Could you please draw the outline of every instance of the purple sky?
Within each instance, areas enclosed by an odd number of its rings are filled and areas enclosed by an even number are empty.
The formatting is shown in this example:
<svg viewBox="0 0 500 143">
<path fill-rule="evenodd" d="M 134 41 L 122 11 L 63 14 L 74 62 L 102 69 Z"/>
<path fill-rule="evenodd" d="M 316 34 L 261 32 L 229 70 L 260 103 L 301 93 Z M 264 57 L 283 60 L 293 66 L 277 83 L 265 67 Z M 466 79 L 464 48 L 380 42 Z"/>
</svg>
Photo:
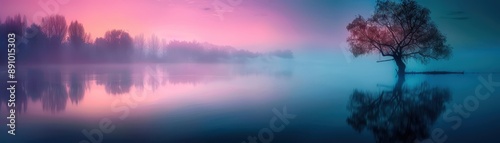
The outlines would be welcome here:
<svg viewBox="0 0 500 143">
<path fill-rule="evenodd" d="M 49 14 L 60 14 L 65 16 L 68 23 L 75 20 L 81 22 L 93 38 L 102 37 L 106 31 L 113 29 L 123 29 L 133 35 L 143 34 L 147 37 L 153 34 L 166 40 L 194 40 L 221 45 L 228 45 L 242 48 L 259 50 L 263 49 L 284 48 L 300 45 L 319 45 L 323 47 L 338 47 L 345 41 L 348 34 L 345 27 L 357 14 L 368 18 L 374 9 L 375 1 L 335 0 L 143 0 L 139 1 L 135 0 L 2 0 L 2 5 L 0 9 L 0 19 L 17 14 L 26 15 L 29 22 L 39 23 L 41 16 Z M 449 43 L 454 47 L 463 48 L 474 46 L 487 47 L 493 47 L 500 44 L 500 17 L 496 16 L 500 12 L 497 7 L 500 2 L 495 0 L 470 1 L 464 0 L 445 0 L 441 1 L 423 0 L 418 0 L 418 2 L 432 11 L 431 16 L 440 29 L 448 38 Z M 223 9 L 228 12 L 216 12 Z"/>
</svg>

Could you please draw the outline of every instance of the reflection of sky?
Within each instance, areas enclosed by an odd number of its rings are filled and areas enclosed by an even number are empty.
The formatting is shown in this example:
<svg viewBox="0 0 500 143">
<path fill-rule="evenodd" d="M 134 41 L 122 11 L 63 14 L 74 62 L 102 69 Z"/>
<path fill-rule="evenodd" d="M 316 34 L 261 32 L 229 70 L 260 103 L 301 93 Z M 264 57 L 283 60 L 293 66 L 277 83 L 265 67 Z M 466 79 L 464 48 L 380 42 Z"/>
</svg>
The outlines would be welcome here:
<svg viewBox="0 0 500 143">
<path fill-rule="evenodd" d="M 232 7 L 234 11 L 225 13 L 222 20 L 216 16 L 212 4 L 215 0 L 194 1 L 180 0 L 155 0 L 135 1 L 131 0 L 87 1 L 78 1 L 74 0 L 59 6 L 59 14 L 66 16 L 67 21 L 79 20 L 91 34 L 93 38 L 103 36 L 104 32 L 111 29 L 124 29 L 134 35 L 143 33 L 147 36 L 153 33 L 168 40 L 176 39 L 181 40 L 195 40 L 208 42 L 221 45 L 228 45 L 251 50 L 286 49 L 304 49 L 310 53 L 317 53 L 328 52 L 325 58 L 318 56 L 310 56 L 316 58 L 303 60 L 330 60 L 329 57 L 344 57 L 338 55 L 339 51 L 328 49 L 341 47 L 348 34 L 345 26 L 357 15 L 368 16 L 373 12 L 375 1 L 329 0 L 319 0 L 315 1 L 301 0 L 245 0 L 239 5 Z M 440 62 L 433 62 L 428 66 L 422 66 L 414 63 L 408 66 L 409 70 L 454 70 L 477 71 L 500 71 L 499 67 L 491 67 L 493 60 L 500 60 L 497 55 L 499 46 L 500 20 L 497 15 L 499 2 L 495 0 L 470 1 L 466 0 L 446 0 L 440 1 L 418 0 L 418 2 L 432 11 L 431 15 L 433 20 L 448 38 L 449 44 L 455 48 L 454 56 L 448 61 Z M 24 0 L 4 0 L 0 12 L 1 18 L 19 13 L 26 15 L 29 21 L 33 21 L 33 14 L 44 9 L 35 2 Z"/>
<path fill-rule="evenodd" d="M 293 70 L 288 67 L 276 66 L 264 68 L 256 65 L 196 64 L 170 64 L 158 66 L 91 66 L 51 68 L 22 68 L 24 72 L 20 72 L 18 78 L 25 84 L 19 85 L 18 103 L 19 111 L 29 116 L 34 115 L 47 115 L 62 114 L 62 116 L 92 117 L 110 114 L 114 107 L 119 107 L 128 104 L 126 98 L 135 95 L 146 95 L 147 99 L 139 104 L 148 105 L 157 105 L 162 111 L 194 105 L 210 105 L 225 106 L 232 101 L 245 101 L 245 104 L 257 105 L 263 100 L 269 101 L 272 94 L 276 98 L 280 96 L 279 91 L 274 91 L 275 87 L 282 85 L 293 75 Z M 115 101 L 120 104 L 113 105 Z M 3 101 L 1 107 L 5 106 Z"/>
<path fill-rule="evenodd" d="M 99 119 L 110 118 L 117 127 L 117 131 L 106 135 L 106 139 L 118 138 L 141 139 L 150 137 L 154 139 L 169 138 L 177 138 L 182 135 L 197 139 L 213 139 L 215 135 L 230 137 L 247 136 L 268 125 L 272 114 L 272 109 L 287 106 L 289 113 L 297 114 L 297 118 L 292 121 L 285 131 L 279 134 L 288 138 L 275 138 L 279 140 L 310 139 L 356 142 L 370 142 L 373 138 L 368 134 L 359 134 L 346 124 L 346 117 L 350 114 L 346 107 L 354 90 L 370 92 L 374 94 L 392 89 L 396 79 L 393 73 L 369 73 L 347 72 L 350 67 L 337 68 L 324 63 L 306 61 L 311 63 L 293 67 L 289 76 L 277 75 L 275 71 L 288 70 L 278 66 L 254 69 L 250 67 L 244 67 L 243 70 L 261 72 L 242 72 L 234 67 L 225 65 L 167 65 L 159 67 L 158 87 L 143 101 L 138 102 L 137 108 L 130 110 L 130 115 L 124 120 L 117 119 L 123 112 L 114 112 L 110 104 L 142 88 L 145 90 L 154 88 L 146 79 L 143 66 L 131 67 L 127 66 L 101 67 L 94 71 L 90 70 L 92 66 L 76 67 L 58 70 L 60 78 L 41 78 L 45 75 L 57 76 L 49 70 L 30 77 L 34 79 L 20 79 L 24 84 L 34 83 L 48 89 L 41 89 L 41 93 L 59 88 L 69 91 L 76 87 L 85 90 L 83 97 L 76 102 L 71 94 L 44 95 L 37 101 L 23 96 L 36 96 L 21 94 L 17 96 L 20 105 L 28 100 L 27 111 L 19 114 L 20 131 L 34 139 L 59 138 L 61 134 L 65 134 L 66 139 L 84 139 L 81 130 L 97 127 Z M 498 109 L 499 96 L 493 96 L 487 100 L 481 100 L 479 109 L 468 118 L 459 131 L 451 131 L 449 123 L 439 118 L 436 125 L 447 130 L 451 142 L 458 142 L 463 139 L 469 139 L 471 134 L 485 135 L 484 140 L 498 139 L 491 129 L 499 127 L 497 115 L 493 109 Z M 443 75 L 439 76 L 423 75 L 408 75 L 405 85 L 409 88 L 428 82 L 433 87 L 449 88 L 453 97 L 451 103 L 463 103 L 464 99 L 475 93 L 475 87 L 479 84 L 478 75 L 471 74 L 467 75 Z M 65 105 L 63 110 L 52 112 L 43 108 L 45 101 L 60 106 Z M 127 133 L 144 130 L 146 134 L 131 136 Z M 45 97 L 58 97 L 62 95 L 70 96 L 64 101 Z M 108 77 L 125 70 L 126 74 L 118 78 Z M 201 78 L 179 79 L 195 73 Z M 76 77 L 78 83 L 73 83 L 70 77 L 77 75 L 91 78 Z M 302 136 L 293 136 L 295 132 L 311 132 Z M 128 92 L 123 92 L 120 87 L 130 86 Z M 1 117 L 7 113 L 2 107 Z M 37 93 L 28 88 L 27 93 Z M 202 71 L 190 67 L 202 67 Z M 474 124 L 485 121 L 489 124 Z M 144 86 L 140 86 L 139 81 L 143 81 Z M 1 106 L 5 108 L 4 99 Z M 120 107 L 126 106 L 122 101 Z M 49 84 L 48 88 L 41 83 Z M 19 76 L 27 76 L 21 72 Z M 41 134 L 40 130 L 48 130 Z M 241 133 L 235 131 L 250 131 Z M 98 85 L 97 80 L 103 81 Z M 172 82 L 171 78 L 178 78 Z M 70 86 L 71 84 L 84 86 Z M 51 81 L 56 79 L 61 81 Z"/>
</svg>

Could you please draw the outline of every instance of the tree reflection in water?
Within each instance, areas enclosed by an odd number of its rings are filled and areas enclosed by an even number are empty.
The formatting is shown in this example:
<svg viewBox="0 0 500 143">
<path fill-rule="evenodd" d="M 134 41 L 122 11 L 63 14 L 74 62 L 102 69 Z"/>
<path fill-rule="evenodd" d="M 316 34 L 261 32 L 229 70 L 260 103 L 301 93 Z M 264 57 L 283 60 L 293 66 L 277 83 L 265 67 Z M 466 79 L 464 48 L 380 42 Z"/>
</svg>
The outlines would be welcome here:
<svg viewBox="0 0 500 143">
<path fill-rule="evenodd" d="M 429 129 L 434 124 L 437 119 L 445 110 L 445 103 L 451 100 L 450 92 L 448 88 L 431 87 L 428 83 L 423 83 L 415 87 L 409 87 L 403 86 L 405 79 L 400 77 L 392 90 L 388 91 L 383 91 L 379 93 L 369 93 L 356 90 L 352 93 L 348 109 L 352 113 L 347 119 L 347 123 L 358 132 L 365 130 L 371 131 L 375 137 L 376 143 L 397 142 L 412 142 L 418 139 L 424 139 L 429 137 Z"/>
</svg>

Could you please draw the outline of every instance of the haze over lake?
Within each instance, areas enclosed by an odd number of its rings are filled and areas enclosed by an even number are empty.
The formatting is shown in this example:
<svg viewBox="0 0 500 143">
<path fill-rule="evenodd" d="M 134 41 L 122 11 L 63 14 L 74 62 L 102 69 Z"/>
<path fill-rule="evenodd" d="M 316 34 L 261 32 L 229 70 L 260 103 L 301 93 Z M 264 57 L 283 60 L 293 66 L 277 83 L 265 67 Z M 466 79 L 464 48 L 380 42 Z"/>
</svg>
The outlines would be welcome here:
<svg viewBox="0 0 500 143">
<path fill-rule="evenodd" d="M 500 88 L 500 27 L 500 0 L 471 0 L 375 0 L 367 1 L 345 0 L 105 0 L 38 0 L 2 0 L 0 7 L 0 46 L 0 84 L 2 88 L 0 99 L 0 143 L 314 143 L 499 143 L 500 115 Z"/>
<path fill-rule="evenodd" d="M 284 65 L 262 64 L 186 64 L 111 65 L 24 67 L 19 74 L 21 83 L 18 88 L 17 109 L 21 112 L 18 116 L 18 134 L 27 135 L 31 138 L 14 137 L 14 142 L 77 142 L 88 139 L 81 131 L 99 128 L 100 120 L 109 119 L 115 128 L 110 134 L 103 133 L 103 142 L 110 141 L 135 142 L 146 140 L 150 142 L 239 142 L 246 141 L 248 136 L 257 136 L 261 128 L 269 128 L 269 122 L 275 116 L 273 108 L 282 112 L 285 107 L 288 114 L 296 115 L 282 131 L 273 134 L 274 142 L 361 142 L 372 142 L 377 136 L 370 130 L 358 133 L 346 121 L 355 111 L 348 110 L 348 105 L 353 103 L 355 91 L 371 94 L 376 97 L 381 93 L 393 90 L 398 82 L 393 73 L 360 75 L 342 72 L 335 68 L 319 64 L 302 64 Z M 464 100 L 474 95 L 476 86 L 481 84 L 477 77 L 489 78 L 487 74 L 468 74 L 464 75 L 408 75 L 403 85 L 404 93 L 403 97 L 418 97 L 411 92 L 433 92 L 437 89 L 436 94 L 429 94 L 433 102 L 410 101 L 400 105 L 379 105 L 380 108 L 401 108 L 417 115 L 404 114 L 397 116 L 416 120 L 433 117 L 435 121 L 420 122 L 414 125 L 426 127 L 413 132 L 431 133 L 434 128 L 442 128 L 448 137 L 448 142 L 499 141 L 493 129 L 500 127 L 496 121 L 500 118 L 493 109 L 500 108 L 497 103 L 500 99 L 495 93 L 486 100 L 480 100 L 478 109 L 470 113 L 470 117 L 464 118 L 461 126 L 456 131 L 451 128 L 455 123 L 443 119 L 443 112 L 453 109 L 453 104 L 464 104 Z M 424 107 L 442 107 L 443 110 L 429 115 L 425 108 L 414 108 L 415 104 Z M 480 134 L 482 138 L 468 138 Z M 450 118 L 460 114 L 449 114 Z M 384 136 L 389 139 L 397 139 L 390 136 Z M 277 121 L 277 126 L 283 123 Z"/>
</svg>

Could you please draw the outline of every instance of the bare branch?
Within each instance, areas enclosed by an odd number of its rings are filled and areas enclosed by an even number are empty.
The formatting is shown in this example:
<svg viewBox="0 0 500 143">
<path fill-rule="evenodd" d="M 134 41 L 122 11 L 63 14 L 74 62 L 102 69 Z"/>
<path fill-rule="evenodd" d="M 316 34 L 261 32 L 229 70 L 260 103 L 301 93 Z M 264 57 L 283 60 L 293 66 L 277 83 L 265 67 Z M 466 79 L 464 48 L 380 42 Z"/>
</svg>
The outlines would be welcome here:
<svg viewBox="0 0 500 143">
<path fill-rule="evenodd" d="M 377 61 L 377 63 L 391 61 L 395 60 L 393 59 L 388 59 L 386 60 L 381 60 Z"/>
</svg>

